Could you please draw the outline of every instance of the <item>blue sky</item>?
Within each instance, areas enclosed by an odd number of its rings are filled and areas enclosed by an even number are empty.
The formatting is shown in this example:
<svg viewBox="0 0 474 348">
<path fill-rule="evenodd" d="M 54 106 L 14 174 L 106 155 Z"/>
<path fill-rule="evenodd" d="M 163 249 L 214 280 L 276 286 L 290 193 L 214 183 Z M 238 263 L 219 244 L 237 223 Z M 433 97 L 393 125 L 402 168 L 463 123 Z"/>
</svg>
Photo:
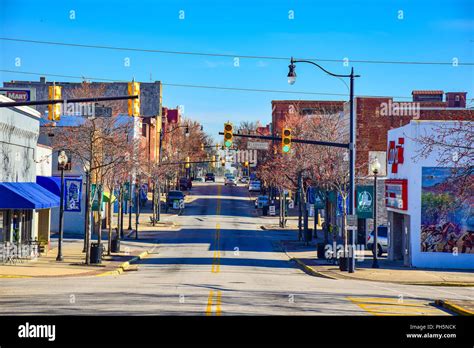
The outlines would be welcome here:
<svg viewBox="0 0 474 348">
<path fill-rule="evenodd" d="M 0 37 L 167 50 L 265 56 L 298 57 L 328 59 L 410 61 L 436 61 L 451 62 L 455 56 L 461 62 L 474 62 L 474 1 L 396 1 L 392 0 L 354 1 L 257 0 L 251 1 L 162 0 L 156 1 L 42 1 L 0 0 Z M 308 65 L 297 66 L 298 80 L 294 86 L 289 86 L 286 79 L 288 62 L 283 60 L 240 59 L 240 66 L 235 68 L 233 58 L 191 56 L 64 47 L 0 41 L 0 67 L 9 70 L 129 80 L 133 77 L 140 81 L 160 80 L 165 83 L 333 93 L 348 93 L 342 82 Z M 441 89 L 445 91 L 468 91 L 468 98 L 474 98 L 474 66 L 390 65 L 355 63 L 346 67 L 340 62 L 321 63 L 335 73 L 348 73 L 352 65 L 361 76 L 356 82 L 356 94 L 371 95 L 410 96 L 413 89 Z M 184 105 L 185 116 L 202 121 L 206 131 L 215 137 L 225 121 L 259 120 L 264 124 L 271 121 L 271 99 L 345 99 L 340 97 L 214 90 L 164 86 L 163 102 L 167 106 Z M 36 80 L 40 77 L 0 72 L 1 80 Z M 16 57 L 21 58 L 21 67 L 14 66 Z M 70 10 L 75 11 L 76 19 L 70 19 Z M 123 66 L 126 58 L 130 59 L 130 67 Z M 294 19 L 289 19 L 289 11 L 294 11 Z M 399 10 L 403 11 L 403 19 L 398 19 Z M 179 19 L 180 11 L 184 11 L 184 19 Z"/>
</svg>

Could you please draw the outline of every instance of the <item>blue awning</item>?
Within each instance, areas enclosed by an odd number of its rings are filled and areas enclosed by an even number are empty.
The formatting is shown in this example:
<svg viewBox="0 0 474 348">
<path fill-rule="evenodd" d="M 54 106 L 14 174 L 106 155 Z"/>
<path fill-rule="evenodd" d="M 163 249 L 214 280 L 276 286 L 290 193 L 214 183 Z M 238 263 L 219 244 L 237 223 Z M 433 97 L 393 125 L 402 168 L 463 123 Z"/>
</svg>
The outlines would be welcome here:
<svg viewBox="0 0 474 348">
<path fill-rule="evenodd" d="M 61 179 L 58 177 L 36 176 L 36 183 L 43 187 L 44 188 L 58 196 L 60 196 L 60 193 Z"/>
<path fill-rule="evenodd" d="M 4 182 L 0 184 L 0 209 L 43 209 L 55 207 L 59 207 L 59 197 L 36 183 L 14 182 Z"/>
</svg>

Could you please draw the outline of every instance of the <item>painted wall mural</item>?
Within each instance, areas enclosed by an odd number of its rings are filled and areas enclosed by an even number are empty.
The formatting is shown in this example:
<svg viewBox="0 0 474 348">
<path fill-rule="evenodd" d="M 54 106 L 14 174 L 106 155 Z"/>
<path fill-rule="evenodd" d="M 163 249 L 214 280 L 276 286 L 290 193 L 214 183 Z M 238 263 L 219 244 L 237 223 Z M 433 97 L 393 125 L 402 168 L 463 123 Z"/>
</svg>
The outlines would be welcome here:
<svg viewBox="0 0 474 348">
<path fill-rule="evenodd" d="M 421 252 L 438 252 L 468 254 L 474 254 L 474 194 L 473 190 L 474 176 L 471 168 L 469 172 L 460 169 L 433 167 L 422 167 L 421 217 Z"/>
</svg>

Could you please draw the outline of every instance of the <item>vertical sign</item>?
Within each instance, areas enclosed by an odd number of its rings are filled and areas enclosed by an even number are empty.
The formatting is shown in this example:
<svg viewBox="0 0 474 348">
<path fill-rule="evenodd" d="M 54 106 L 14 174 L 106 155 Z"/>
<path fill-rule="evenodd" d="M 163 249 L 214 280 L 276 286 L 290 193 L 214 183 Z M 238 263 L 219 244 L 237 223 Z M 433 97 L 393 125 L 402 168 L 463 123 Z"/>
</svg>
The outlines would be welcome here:
<svg viewBox="0 0 474 348">
<path fill-rule="evenodd" d="M 64 202 L 65 206 L 63 210 L 73 212 L 81 212 L 81 207 L 82 185 L 82 178 L 64 178 L 65 192 Z"/>
<path fill-rule="evenodd" d="M 360 185 L 356 187 L 356 211 L 358 218 L 365 219 L 369 218 L 373 218 L 374 196 L 374 191 L 373 186 L 367 185 Z"/>
</svg>

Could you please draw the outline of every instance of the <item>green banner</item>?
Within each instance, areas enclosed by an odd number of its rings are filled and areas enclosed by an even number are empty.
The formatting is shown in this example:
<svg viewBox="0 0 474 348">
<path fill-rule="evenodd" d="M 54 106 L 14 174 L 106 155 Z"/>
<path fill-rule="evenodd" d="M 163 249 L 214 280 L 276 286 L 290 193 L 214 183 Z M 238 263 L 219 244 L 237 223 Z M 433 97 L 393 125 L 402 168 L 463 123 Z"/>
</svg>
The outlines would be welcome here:
<svg viewBox="0 0 474 348">
<path fill-rule="evenodd" d="M 373 186 L 369 185 L 361 185 L 356 187 L 356 195 L 357 199 L 356 204 L 356 213 L 359 218 L 367 219 L 368 218 L 373 218 L 374 197 L 374 193 Z"/>
<path fill-rule="evenodd" d="M 92 211 L 98 211 L 98 193 L 96 193 L 96 184 L 92 184 L 91 187 L 91 196 L 93 199 L 92 207 Z M 100 185 L 99 192 L 103 194 L 103 191 L 101 186 Z M 103 196 L 102 198 L 102 202 L 104 202 Z"/>
<path fill-rule="evenodd" d="M 130 197 L 130 186 L 129 182 L 125 182 L 123 185 L 123 195 L 124 201 L 128 201 Z"/>
</svg>

